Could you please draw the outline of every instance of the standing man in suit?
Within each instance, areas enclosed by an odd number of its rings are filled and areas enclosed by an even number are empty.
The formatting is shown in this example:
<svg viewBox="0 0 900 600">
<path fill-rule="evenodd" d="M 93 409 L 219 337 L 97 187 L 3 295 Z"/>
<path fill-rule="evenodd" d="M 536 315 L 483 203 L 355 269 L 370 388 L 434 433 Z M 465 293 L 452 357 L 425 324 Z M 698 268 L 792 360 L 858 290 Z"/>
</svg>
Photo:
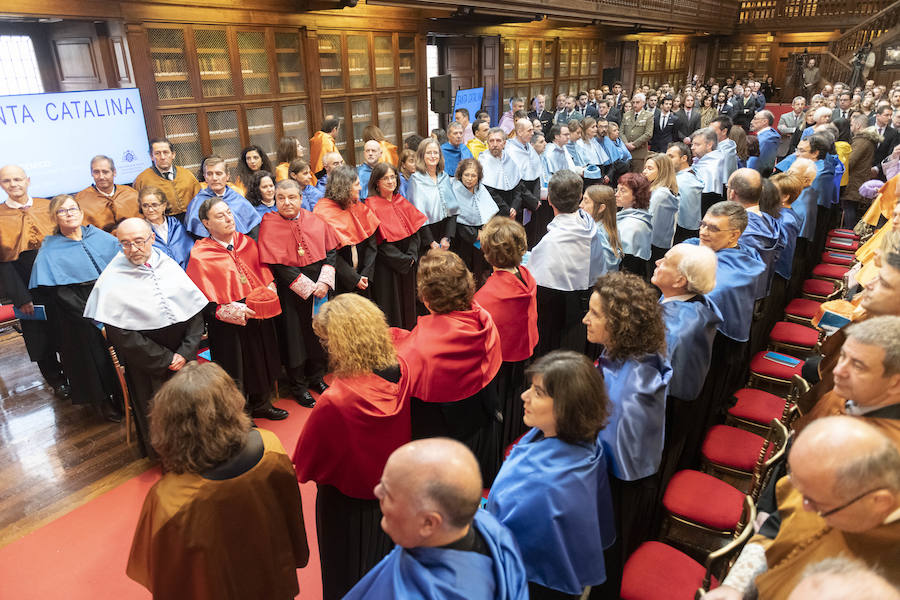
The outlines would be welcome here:
<svg viewBox="0 0 900 600">
<path fill-rule="evenodd" d="M 879 178 L 885 179 L 881 164 L 884 159 L 892 152 L 894 147 L 900 143 L 900 132 L 891 126 L 893 114 L 893 109 L 888 105 L 882 105 L 876 110 L 875 121 L 875 127 L 878 134 L 883 137 L 883 140 L 876 149 L 873 162 L 873 167 Z"/>
<path fill-rule="evenodd" d="M 731 101 L 732 111 L 732 118 L 734 125 L 740 125 L 745 131 L 749 131 L 750 126 L 750 122 L 757 109 L 756 99 L 749 84 L 745 87 L 735 86 L 735 94 Z"/>
<path fill-rule="evenodd" d="M 532 106 L 533 110 L 528 113 L 528 118 L 532 120 L 538 120 L 541 124 L 544 135 L 547 137 L 553 124 L 553 114 L 546 110 L 545 109 L 545 104 L 546 98 L 543 94 L 539 94 L 532 99 Z"/>
<path fill-rule="evenodd" d="M 577 108 L 583 117 L 591 117 L 596 119 L 599 115 L 597 108 L 588 102 L 589 96 L 587 91 L 580 91 L 577 98 Z"/>
<path fill-rule="evenodd" d="M 792 106 L 792 111 L 782 114 L 779 120 L 777 131 L 782 135 L 782 139 L 778 149 L 778 156 L 787 156 L 791 138 L 798 127 L 805 128 L 805 119 L 806 101 L 803 96 L 798 96 L 793 99 Z"/>
<path fill-rule="evenodd" d="M 622 83 L 618 81 L 615 81 L 612 87 L 612 92 L 613 98 L 612 107 L 620 110 L 624 102 L 625 95 L 622 89 Z"/>
<path fill-rule="evenodd" d="M 680 124 L 676 115 L 671 110 L 673 100 L 667 96 L 662 99 L 660 103 L 660 108 L 654 112 L 654 118 L 653 133 L 649 143 L 649 148 L 654 152 L 664 153 L 671 142 L 676 141 L 678 135 L 680 131 Z"/>
<path fill-rule="evenodd" d="M 756 170 L 764 177 L 768 177 L 774 168 L 781 136 L 772 126 L 774 122 L 774 114 L 767 110 L 760 110 L 753 118 L 750 123 L 751 130 L 756 134 L 759 146 L 759 155 L 749 157 L 748 162 L 748 167 Z"/>
<path fill-rule="evenodd" d="M 605 100 L 598 101 L 598 113 L 600 113 L 600 117 L 597 121 L 605 117 L 608 121 L 612 121 L 620 125 L 621 125 L 622 115 L 622 111 L 614 105 L 614 98 L 612 94 L 608 94 Z M 608 113 L 603 113 L 604 109 L 601 103 L 605 102 L 608 107 Z"/>
<path fill-rule="evenodd" d="M 676 117 L 678 118 L 679 128 L 677 135 L 679 141 L 689 144 L 689 139 L 692 133 L 700 128 L 701 118 L 700 110 L 695 108 L 695 97 L 691 94 L 685 94 L 683 101 L 683 108 L 676 112 Z"/>
<path fill-rule="evenodd" d="M 581 120 L 583 116 L 577 109 L 577 102 L 575 96 L 566 96 L 564 108 L 562 110 L 558 110 L 554 116 L 554 124 L 560 124 L 567 125 L 569 121 L 574 119 Z"/>
<path fill-rule="evenodd" d="M 851 114 L 850 108 L 852 101 L 852 93 L 849 91 L 842 91 L 838 99 L 838 105 L 834 108 L 831 121 L 840 127 L 837 123 L 840 120 L 848 122 Z"/>
<path fill-rule="evenodd" d="M 643 93 L 637 93 L 632 98 L 633 111 L 624 114 L 621 130 L 621 134 L 624 139 L 627 149 L 632 153 L 632 172 L 642 172 L 645 160 L 648 154 L 648 142 L 653 135 L 654 127 L 654 120 L 652 112 L 643 109 L 647 98 Z"/>
</svg>

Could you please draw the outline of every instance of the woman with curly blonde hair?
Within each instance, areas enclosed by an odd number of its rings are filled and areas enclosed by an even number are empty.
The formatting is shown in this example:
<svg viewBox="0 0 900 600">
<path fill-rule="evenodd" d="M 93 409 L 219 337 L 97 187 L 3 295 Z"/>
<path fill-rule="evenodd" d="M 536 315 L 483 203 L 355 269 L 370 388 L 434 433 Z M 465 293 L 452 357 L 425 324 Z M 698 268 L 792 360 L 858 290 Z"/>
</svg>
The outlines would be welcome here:
<svg viewBox="0 0 900 600">
<path fill-rule="evenodd" d="M 651 516 L 656 509 L 657 473 L 661 461 L 664 441 L 667 388 L 672 372 L 666 353 L 665 329 L 660 306 L 653 288 L 636 275 L 616 271 L 597 279 L 589 303 L 589 310 L 584 319 L 589 341 L 604 346 L 597 365 L 604 377 L 612 406 L 610 422 L 599 434 L 603 449 L 610 457 L 611 485 L 616 515 L 618 536 L 615 545 L 605 553 L 608 579 L 604 585 L 618 592 L 618 581 L 625 558 L 650 536 Z"/>
<path fill-rule="evenodd" d="M 393 543 L 380 527 L 382 515 L 374 491 L 389 455 L 411 439 L 408 368 L 397 356 L 385 316 L 374 303 L 356 294 L 342 294 L 325 303 L 313 320 L 313 328 L 327 351 L 333 379 L 329 387 L 319 398 L 298 440 L 293 459 L 300 482 L 315 481 L 317 485 L 316 518 L 324 598 L 341 598 L 392 549 Z"/>
</svg>

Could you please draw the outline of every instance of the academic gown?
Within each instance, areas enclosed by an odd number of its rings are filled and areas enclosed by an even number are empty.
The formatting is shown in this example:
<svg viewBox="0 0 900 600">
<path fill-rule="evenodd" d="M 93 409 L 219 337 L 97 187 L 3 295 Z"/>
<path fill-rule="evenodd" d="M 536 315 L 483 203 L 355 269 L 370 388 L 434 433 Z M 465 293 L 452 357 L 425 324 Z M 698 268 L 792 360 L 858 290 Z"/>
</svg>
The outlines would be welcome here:
<svg viewBox="0 0 900 600">
<path fill-rule="evenodd" d="M 158 250 L 154 250 L 144 265 L 135 266 L 121 253 L 116 255 L 94 284 L 84 310 L 85 317 L 104 324 L 109 343 L 116 348 L 117 354 L 124 366 L 139 442 L 145 455 L 157 456 L 150 445 L 148 414 L 152 397 L 165 381 L 176 373 L 169 369 L 174 353 L 180 354 L 187 362 L 194 361 L 204 332 L 203 311 L 208 301 L 178 264 Z"/>
<path fill-rule="evenodd" d="M 675 232 L 677 215 L 679 210 L 679 195 L 672 193 L 667 187 L 657 187 L 651 194 L 649 211 L 651 216 L 651 264 L 657 259 L 661 258 L 672 245 Z M 651 273 L 656 265 L 652 264 L 648 267 Z"/>
<path fill-rule="evenodd" d="M 185 270 L 190 256 L 190 252 L 193 247 L 195 240 L 187 231 L 182 223 L 174 217 L 170 216 L 166 216 L 167 229 L 165 241 L 162 237 L 158 228 L 151 223 L 148 223 L 155 234 L 155 238 L 153 242 L 153 246 L 173 259 Z"/>
<path fill-rule="evenodd" d="M 201 191 L 201 187 L 193 173 L 182 167 L 172 165 L 175 175 L 174 180 L 170 180 L 162 176 L 155 166 L 151 166 L 139 174 L 134 180 L 133 187 L 138 191 L 147 186 L 154 186 L 160 188 L 165 194 L 168 200 L 168 212 L 174 216 L 182 216 L 191 200 Z"/>
<path fill-rule="evenodd" d="M 679 199 L 677 219 L 677 227 L 679 232 L 683 232 L 681 236 L 676 232 L 675 244 L 690 237 L 696 237 L 699 230 L 699 224 L 702 217 L 701 210 L 701 196 L 703 188 L 703 183 L 691 167 L 677 172 L 676 177 L 679 193 Z"/>
<path fill-rule="evenodd" d="M 491 315 L 499 333 L 503 362 L 497 376 L 498 390 L 503 418 L 500 448 L 504 449 L 528 430 L 523 421 L 524 409 L 520 394 L 525 390 L 524 372 L 538 342 L 537 304 L 536 297 L 537 286 L 534 278 L 525 267 L 519 266 L 516 274 L 496 269 L 474 296 L 474 300 Z"/>
<path fill-rule="evenodd" d="M 611 495 L 603 447 L 594 440 L 576 443 L 567 443 L 555 437 L 547 438 L 536 428 L 530 430 L 513 448 L 491 488 L 485 508 L 511 531 L 520 549 L 529 581 L 568 594 L 581 594 L 584 586 L 602 584 L 606 578 L 603 551 L 613 544 L 616 535 Z"/>
<path fill-rule="evenodd" d="M 490 265 L 485 260 L 479 239 L 479 234 L 482 228 L 494 215 L 508 213 L 510 207 L 504 203 L 502 190 L 493 190 L 482 183 L 478 184 L 473 193 L 459 181 L 454 180 L 451 186 L 459 208 L 457 216 L 456 233 L 452 247 L 473 274 L 476 287 L 480 287 L 490 270 Z"/>
<path fill-rule="evenodd" d="M 723 200 L 723 188 L 727 182 L 727 178 L 723 179 L 724 170 L 723 165 L 725 158 L 719 149 L 709 152 L 695 161 L 693 169 L 702 183 L 700 216 L 704 215 L 713 204 Z"/>
<path fill-rule="evenodd" d="M 226 185 L 225 191 L 222 197 L 231 210 L 234 218 L 235 228 L 237 232 L 255 237 L 255 230 L 261 222 L 261 215 L 245 197 Z M 205 200 L 216 195 L 208 188 L 203 188 L 191 201 L 187 208 L 185 215 L 185 228 L 198 239 L 208 237 L 209 233 L 199 218 L 199 208 Z"/>
<path fill-rule="evenodd" d="M 385 313 L 389 326 L 410 330 L 414 327 L 417 319 L 416 308 L 417 291 L 416 286 L 416 266 L 418 262 L 420 239 L 419 231 L 425 223 L 426 217 L 403 196 L 395 193 L 390 200 L 377 196 L 369 196 L 366 203 L 379 220 L 376 238 L 378 244 L 372 293 L 374 301 Z"/>
<path fill-rule="evenodd" d="M 514 538 L 510 532 L 485 510 L 477 510 L 472 524 L 488 547 L 490 555 L 441 547 L 404 548 L 398 545 L 350 591 L 344 600 L 433 600 L 437 598 L 444 600 L 527 600 L 529 596 L 525 569 Z"/>
<path fill-rule="evenodd" d="M 85 306 L 95 281 L 120 249 L 115 237 L 92 226 L 82 227 L 82 240 L 76 241 L 57 234 L 46 237 L 34 263 L 29 284 L 30 289 L 40 288 L 58 316 L 59 351 L 64 372 L 70 383 L 73 402 L 77 404 L 97 403 L 117 393 L 118 384 L 106 343 L 98 327 L 83 317 Z"/>
<path fill-rule="evenodd" d="M 416 172 L 411 175 L 407 185 L 407 197 L 411 204 L 426 216 L 426 226 L 420 229 L 420 255 L 424 255 L 430 248 L 432 242 L 440 243 L 441 239 L 445 237 L 451 240 L 456 236 L 456 216 L 459 211 L 458 205 L 453 191 L 451 178 L 442 172 L 437 174 L 437 179 L 433 180 L 429 174 Z"/>
<path fill-rule="evenodd" d="M 319 490 L 316 505 L 316 518 L 319 550 L 325 599 L 341 598 L 392 549 L 393 543 L 380 527 L 381 512 L 373 491 L 380 480 L 387 459 L 394 450 L 411 440 L 408 368 L 402 361 L 398 365 L 378 372 L 334 379 L 328 389 L 320 396 L 298 441 L 293 457 L 298 479 L 301 483 L 316 481 Z"/>
<path fill-rule="evenodd" d="M 499 407 L 495 378 L 502 364 L 502 350 L 498 331 L 489 313 L 474 302 L 471 309 L 441 314 L 431 314 L 420 317 L 415 328 L 410 332 L 399 329 L 392 329 L 399 356 L 409 365 L 411 382 L 412 439 L 442 436 L 451 437 L 466 444 L 479 460 L 485 486 L 489 486 L 499 467 L 501 453 L 496 415 Z"/>
<path fill-rule="evenodd" d="M 343 209 L 334 201 L 328 198 L 323 198 L 317 204 L 313 213 L 332 227 L 337 235 L 339 241 L 335 266 L 336 270 L 335 293 L 355 292 L 367 297 L 371 295 L 377 250 L 375 233 L 379 223 L 378 219 L 366 204 L 357 201 L 352 203 L 347 209 Z M 370 287 L 362 291 L 356 286 L 363 277 L 368 277 Z"/>
<path fill-rule="evenodd" d="M 312 328 L 312 320 L 315 297 L 312 293 L 317 283 L 324 282 L 332 290 L 334 286 L 336 251 L 339 241 L 336 232 L 317 216 L 301 208 L 297 218 L 290 220 L 284 218 L 277 212 L 265 215 L 262 221 L 258 246 L 260 261 L 268 266 L 274 275 L 282 312 L 276 319 L 281 359 L 289 379 L 292 395 L 302 396 L 310 384 L 323 377 L 326 366 L 326 354 Z"/>
<path fill-rule="evenodd" d="M 277 436 L 270 431 L 251 429 L 243 450 L 234 458 L 206 473 L 166 473 L 147 493 L 135 533 L 126 571 L 127 575 L 151 591 L 155 598 L 190 598 L 194 600 L 245 600 L 249 598 L 283 599 L 294 598 L 299 592 L 296 569 L 307 566 L 309 555 L 300 494 L 292 465 Z"/>
<path fill-rule="evenodd" d="M 77 193 L 74 198 L 83 212 L 85 225 L 92 225 L 105 231 L 110 232 L 115 229 L 118 223 L 127 218 L 140 216 L 137 197 L 137 192 L 134 188 L 124 185 L 115 185 L 112 196 L 106 196 L 99 191 L 94 184 Z"/>
<path fill-rule="evenodd" d="M 648 262 L 651 256 L 652 224 L 652 216 L 647 210 L 628 208 L 619 211 L 616 216 L 617 227 L 623 255 L 621 269 L 636 274 L 642 277 L 646 276 Z"/>
<path fill-rule="evenodd" d="M 191 252 L 187 273 L 211 303 L 204 311 L 212 359 L 234 378 L 239 387 L 248 398 L 248 408 L 250 412 L 265 405 L 280 370 L 277 339 L 273 319 L 248 319 L 246 325 L 231 324 L 216 318 L 216 310 L 219 305 L 245 300 L 248 294 L 256 288 L 269 285 L 274 279 L 271 270 L 260 262 L 256 241 L 236 231 L 233 240 L 234 249 L 230 251 L 213 238 L 205 238 L 197 242 Z"/>
<path fill-rule="evenodd" d="M 784 247 L 781 238 L 780 221 L 767 214 L 747 210 L 748 224 L 739 239 L 739 244 L 746 247 L 755 249 L 765 265 L 765 272 L 763 276 L 757 279 L 757 288 L 755 292 L 755 299 L 762 299 L 768 295 L 771 279 L 774 274 L 774 266 Z"/>
</svg>

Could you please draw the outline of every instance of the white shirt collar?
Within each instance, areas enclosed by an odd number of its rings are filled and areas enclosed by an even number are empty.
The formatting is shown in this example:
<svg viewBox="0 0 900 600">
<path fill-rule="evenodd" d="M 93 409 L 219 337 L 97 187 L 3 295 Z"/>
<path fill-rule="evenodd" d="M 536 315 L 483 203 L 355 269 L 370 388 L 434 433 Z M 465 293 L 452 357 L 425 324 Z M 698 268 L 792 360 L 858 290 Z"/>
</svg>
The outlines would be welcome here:
<svg viewBox="0 0 900 600">
<path fill-rule="evenodd" d="M 211 236 L 209 237 L 212 239 L 223 247 L 227 249 L 228 246 L 233 246 L 234 240 L 233 235 L 232 238 L 227 242 L 223 242 Z"/>
<path fill-rule="evenodd" d="M 33 206 L 33 199 L 29 196 L 27 201 L 23 204 L 16 201 L 8 197 L 6 201 L 6 205 L 10 208 L 19 209 Z"/>
<path fill-rule="evenodd" d="M 670 302 L 683 301 L 687 301 L 694 297 L 697 294 L 685 294 L 674 296 L 669 297 L 665 297 L 661 300 L 661 304 L 665 304 Z"/>
</svg>

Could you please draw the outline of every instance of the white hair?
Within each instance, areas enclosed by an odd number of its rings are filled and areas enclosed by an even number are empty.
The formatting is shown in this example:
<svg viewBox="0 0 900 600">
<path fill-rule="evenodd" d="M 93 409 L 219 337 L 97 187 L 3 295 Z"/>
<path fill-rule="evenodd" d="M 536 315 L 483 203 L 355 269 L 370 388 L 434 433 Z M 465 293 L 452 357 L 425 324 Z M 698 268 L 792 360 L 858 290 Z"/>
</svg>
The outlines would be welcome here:
<svg viewBox="0 0 900 600">
<path fill-rule="evenodd" d="M 632 101 L 639 100 L 643 102 L 647 101 L 646 100 L 646 96 L 642 93 L 637 93 L 632 96 Z"/>
<path fill-rule="evenodd" d="M 707 294 L 715 288 L 716 283 L 717 257 L 714 251 L 707 247 L 681 243 L 673 247 L 679 259 L 677 267 L 679 272 L 687 281 L 686 292 L 696 294 Z"/>
<path fill-rule="evenodd" d="M 817 122 L 820 119 L 827 117 L 830 121 L 833 111 L 832 109 L 825 106 L 823 106 L 816 109 L 814 113 L 814 118 Z"/>
</svg>

